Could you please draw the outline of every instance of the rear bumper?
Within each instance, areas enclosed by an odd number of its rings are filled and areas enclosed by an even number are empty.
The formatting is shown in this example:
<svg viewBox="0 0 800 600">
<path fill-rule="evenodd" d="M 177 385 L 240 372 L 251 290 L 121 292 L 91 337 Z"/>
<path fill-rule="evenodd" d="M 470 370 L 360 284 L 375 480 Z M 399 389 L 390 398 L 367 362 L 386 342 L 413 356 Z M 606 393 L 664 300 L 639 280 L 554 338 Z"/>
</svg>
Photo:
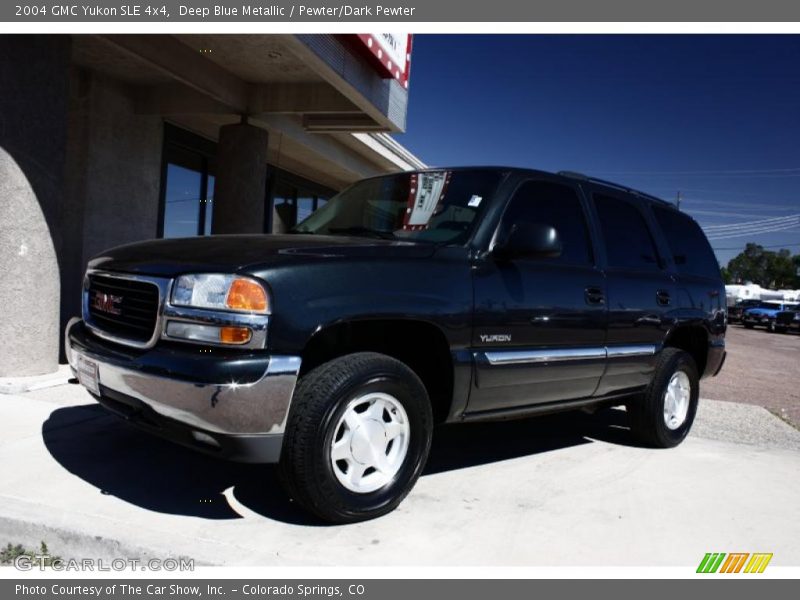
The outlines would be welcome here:
<svg viewBox="0 0 800 600">
<path fill-rule="evenodd" d="M 203 354 L 197 346 L 141 351 L 131 351 L 100 340 L 91 334 L 80 319 L 73 319 L 67 327 L 65 344 L 67 357 L 74 372 L 81 357 L 96 365 L 98 388 L 90 391 L 101 404 L 146 431 L 189 447 L 224 458 L 247 462 L 275 462 L 279 460 L 283 435 L 300 366 L 300 358 L 295 356 L 272 356 L 264 354 L 227 354 L 223 352 Z"/>
<path fill-rule="evenodd" d="M 797 328 L 795 329 L 800 329 L 800 319 L 790 318 L 786 318 L 776 317 L 776 326 L 781 327 L 788 329 Z"/>
</svg>

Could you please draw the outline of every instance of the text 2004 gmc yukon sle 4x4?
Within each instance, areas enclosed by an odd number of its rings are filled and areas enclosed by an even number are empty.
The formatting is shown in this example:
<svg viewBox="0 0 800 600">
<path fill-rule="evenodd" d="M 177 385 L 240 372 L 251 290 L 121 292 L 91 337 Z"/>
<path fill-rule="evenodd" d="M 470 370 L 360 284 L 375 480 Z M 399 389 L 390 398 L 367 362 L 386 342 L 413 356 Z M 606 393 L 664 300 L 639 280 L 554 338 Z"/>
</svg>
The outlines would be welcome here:
<svg viewBox="0 0 800 600">
<path fill-rule="evenodd" d="M 623 187 L 577 175 L 502 168 L 456 168 L 399 174 L 363 180 L 341 193 L 285 235 L 219 236 L 145 242 L 111 249 L 90 262 L 83 290 L 83 318 L 70 321 L 66 337 L 67 355 L 79 379 L 103 405 L 150 432 L 227 459 L 277 463 L 287 491 L 307 509 L 332 522 L 358 521 L 389 512 L 407 495 L 426 464 L 435 423 L 510 418 L 597 405 L 627 405 L 632 431 L 646 445 L 670 448 L 685 439 L 697 411 L 699 379 L 717 374 L 724 360 L 725 292 L 714 255 L 697 223 L 667 203 Z"/>
</svg>

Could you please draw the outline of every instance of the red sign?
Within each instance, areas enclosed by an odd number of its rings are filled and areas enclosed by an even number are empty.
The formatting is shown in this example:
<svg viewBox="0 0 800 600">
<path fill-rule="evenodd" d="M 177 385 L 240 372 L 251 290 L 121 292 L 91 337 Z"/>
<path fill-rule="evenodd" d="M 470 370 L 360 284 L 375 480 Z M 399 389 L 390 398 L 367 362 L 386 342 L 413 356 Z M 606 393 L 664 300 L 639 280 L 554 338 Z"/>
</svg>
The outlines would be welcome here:
<svg viewBox="0 0 800 600">
<path fill-rule="evenodd" d="M 359 47 L 366 50 L 365 54 L 383 77 L 396 79 L 407 89 L 409 79 L 411 58 L 412 34 L 399 34 L 379 33 L 377 34 L 358 34 L 352 37 L 358 40 Z"/>
</svg>

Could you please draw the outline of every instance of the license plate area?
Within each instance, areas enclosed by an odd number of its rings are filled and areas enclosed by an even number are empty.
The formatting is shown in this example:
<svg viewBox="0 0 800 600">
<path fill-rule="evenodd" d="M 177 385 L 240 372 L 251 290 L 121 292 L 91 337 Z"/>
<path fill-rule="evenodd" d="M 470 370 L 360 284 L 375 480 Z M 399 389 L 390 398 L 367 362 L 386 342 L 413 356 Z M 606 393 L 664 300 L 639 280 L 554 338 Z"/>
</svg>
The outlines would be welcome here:
<svg viewBox="0 0 800 600">
<path fill-rule="evenodd" d="M 76 368 L 78 381 L 91 392 L 97 395 L 100 395 L 99 382 L 99 372 L 98 363 L 79 354 L 77 358 Z"/>
</svg>

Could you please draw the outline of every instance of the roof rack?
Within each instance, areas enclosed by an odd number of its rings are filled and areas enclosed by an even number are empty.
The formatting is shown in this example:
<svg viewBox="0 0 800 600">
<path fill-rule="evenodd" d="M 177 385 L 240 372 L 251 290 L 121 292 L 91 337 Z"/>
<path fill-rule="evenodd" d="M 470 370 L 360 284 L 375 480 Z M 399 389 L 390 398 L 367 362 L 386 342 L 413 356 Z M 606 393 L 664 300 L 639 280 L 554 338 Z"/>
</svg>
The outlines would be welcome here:
<svg viewBox="0 0 800 600">
<path fill-rule="evenodd" d="M 634 195 L 664 204 L 670 205 L 672 204 L 658 197 L 627 186 L 606 180 L 586 175 L 578 172 L 566 171 L 560 171 L 556 174 L 564 177 L 586 181 L 600 185 L 614 188 Z"/>
</svg>

